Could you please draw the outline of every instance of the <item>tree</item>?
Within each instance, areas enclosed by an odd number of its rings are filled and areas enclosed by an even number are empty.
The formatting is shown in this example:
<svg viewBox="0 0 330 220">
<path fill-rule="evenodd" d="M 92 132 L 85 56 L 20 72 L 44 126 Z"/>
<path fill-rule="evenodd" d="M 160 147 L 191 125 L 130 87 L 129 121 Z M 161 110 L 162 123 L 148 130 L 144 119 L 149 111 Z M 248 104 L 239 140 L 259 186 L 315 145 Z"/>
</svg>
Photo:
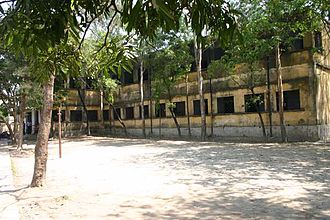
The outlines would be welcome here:
<svg viewBox="0 0 330 220">
<path fill-rule="evenodd" d="M 282 73 L 281 55 L 291 47 L 293 41 L 304 36 L 307 33 L 312 33 L 316 30 L 320 29 L 327 20 L 329 5 L 322 1 L 297 0 L 289 1 L 285 1 L 273 0 L 269 1 L 261 0 L 255 0 L 253 1 L 241 1 L 240 10 L 244 11 L 246 23 L 243 22 L 243 28 L 245 31 L 244 40 L 247 36 L 246 42 L 253 42 L 254 45 L 247 47 L 252 51 L 246 57 L 244 52 L 242 51 L 243 56 L 248 59 L 250 63 L 261 59 L 270 54 L 275 54 L 276 67 L 277 73 L 277 85 L 279 97 L 279 112 L 281 136 L 283 142 L 287 141 L 287 137 L 285 125 L 285 121 L 283 111 L 283 96 Z"/>
<path fill-rule="evenodd" d="M 114 113 L 117 117 L 120 123 L 124 129 L 126 136 L 127 134 L 126 127 L 120 116 L 116 110 L 113 105 L 119 82 L 115 79 L 113 79 L 113 76 L 117 76 L 119 79 L 125 70 L 129 75 L 132 70 L 133 66 L 133 61 L 134 57 L 132 53 L 132 49 L 129 43 L 125 37 L 118 35 L 112 36 L 106 36 L 105 41 L 100 41 L 99 38 L 88 39 L 86 46 L 83 47 L 83 57 L 82 57 L 84 65 L 85 66 L 83 75 L 90 78 L 93 82 L 93 88 L 102 91 L 103 96 L 109 106 L 109 120 L 111 120 L 110 113 L 110 109 L 112 108 Z M 105 35 L 107 33 L 101 33 L 101 35 Z"/>
<path fill-rule="evenodd" d="M 0 94 L 1 104 L 8 114 L 14 116 L 14 129 L 7 123 L 6 123 L 11 135 L 12 141 L 13 144 L 17 144 L 17 149 L 22 150 L 24 127 L 24 121 L 26 109 L 30 108 L 40 108 L 40 98 L 40 85 L 36 82 L 26 66 L 26 62 L 21 58 L 16 59 L 14 55 L 5 50 L 1 50 L 0 69 L 0 88 L 1 86 Z"/>
<path fill-rule="evenodd" d="M 117 1 L 62 1 L 52 0 L 41 3 L 37 1 L 14 0 L 10 8 L 5 11 L 1 7 L 0 40 L 5 46 L 10 48 L 18 54 L 22 54 L 33 68 L 40 67 L 44 71 L 37 71 L 44 88 L 43 107 L 35 151 L 35 171 L 31 186 L 40 186 L 44 183 L 46 171 L 48 137 L 49 133 L 51 112 L 53 101 L 52 95 L 54 84 L 54 78 L 59 69 L 66 69 L 70 66 L 80 66 L 76 62 L 72 65 L 68 65 L 70 61 L 76 61 L 76 50 L 72 50 L 72 47 L 66 47 L 70 36 L 77 41 L 83 42 L 84 38 L 79 39 L 79 32 L 83 27 L 86 33 L 91 23 L 101 16 L 111 17 L 108 26 L 112 23 L 114 17 L 119 14 L 123 24 L 129 32 L 134 30 L 141 36 L 153 37 L 157 29 L 161 28 L 165 31 L 178 30 L 180 18 L 187 9 L 191 9 L 189 15 L 191 26 L 199 40 L 204 26 L 208 26 L 212 30 L 223 37 L 228 36 L 233 28 L 234 20 L 231 14 L 227 3 L 221 0 L 205 1 L 196 1 L 190 6 L 187 1 L 179 0 L 169 0 L 165 2 L 152 0 L 144 1 L 140 0 L 136 1 L 127 0 Z M 111 31 L 108 27 L 106 37 Z M 207 11 L 211 8 L 215 8 L 215 11 Z M 1 6 L 7 1 L 0 2 Z M 70 56 L 68 60 L 62 58 Z"/>
<path fill-rule="evenodd" d="M 174 110 L 176 106 L 173 102 L 173 97 L 175 96 L 175 92 L 172 91 L 179 79 L 184 78 L 186 74 L 190 71 L 190 67 L 193 58 L 190 54 L 189 49 L 187 42 L 182 41 L 178 36 L 174 35 L 167 35 L 169 36 L 164 36 L 163 43 L 159 50 L 157 50 L 151 54 L 147 65 L 152 70 L 154 93 L 158 104 L 161 97 L 166 97 L 168 102 L 167 106 L 170 112 L 175 124 L 178 131 L 178 135 L 181 136 L 181 131 L 180 126 L 177 120 L 176 115 Z"/>
</svg>

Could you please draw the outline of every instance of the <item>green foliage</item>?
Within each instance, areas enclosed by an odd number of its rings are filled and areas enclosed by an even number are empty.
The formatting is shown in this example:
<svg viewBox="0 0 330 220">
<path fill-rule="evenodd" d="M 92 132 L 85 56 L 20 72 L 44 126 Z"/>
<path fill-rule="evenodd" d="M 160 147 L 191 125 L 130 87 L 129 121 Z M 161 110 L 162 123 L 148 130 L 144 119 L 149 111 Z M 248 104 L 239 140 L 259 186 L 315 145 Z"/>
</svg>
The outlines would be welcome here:
<svg viewBox="0 0 330 220">
<path fill-rule="evenodd" d="M 101 80 L 103 88 L 105 92 L 105 98 L 109 103 L 113 103 L 114 101 L 114 95 L 117 90 L 118 86 L 118 82 L 116 80 L 102 76 L 104 77 Z"/>
<path fill-rule="evenodd" d="M 100 74 L 111 78 L 111 74 L 116 74 L 120 77 L 123 71 L 131 72 L 133 65 L 133 61 L 134 57 L 133 55 L 131 46 L 127 43 L 125 38 L 121 36 L 112 36 L 107 38 L 106 45 L 103 41 L 90 39 L 88 43 L 84 49 L 83 47 L 83 61 L 86 65 L 84 74 L 96 79 L 98 78 Z"/>
<path fill-rule="evenodd" d="M 0 119 L 2 120 L 8 117 L 9 113 L 8 115 L 8 111 L 7 108 L 2 105 L 1 103 L 0 105 Z"/>
<path fill-rule="evenodd" d="M 207 69 L 208 78 L 214 78 L 225 77 L 231 74 L 233 70 L 233 65 L 227 60 L 223 58 L 224 59 L 216 60 L 212 60 Z"/>
<path fill-rule="evenodd" d="M 166 94 L 169 100 L 171 98 L 171 89 L 173 89 L 178 80 L 183 78 L 190 70 L 191 63 L 193 62 L 193 57 L 191 56 L 187 42 L 183 41 L 176 36 L 172 36 L 166 39 L 161 39 L 163 45 L 159 44 L 160 48 L 151 53 L 146 61 L 147 68 L 151 73 L 153 81 L 153 96 L 157 99 Z"/>
</svg>

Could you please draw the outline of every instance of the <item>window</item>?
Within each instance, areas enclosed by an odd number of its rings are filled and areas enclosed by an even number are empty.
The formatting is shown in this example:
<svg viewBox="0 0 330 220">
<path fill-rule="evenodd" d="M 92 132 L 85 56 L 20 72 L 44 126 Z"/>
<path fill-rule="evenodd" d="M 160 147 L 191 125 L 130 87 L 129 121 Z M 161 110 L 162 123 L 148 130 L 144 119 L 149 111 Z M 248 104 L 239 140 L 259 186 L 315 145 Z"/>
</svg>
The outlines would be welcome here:
<svg viewBox="0 0 330 220">
<path fill-rule="evenodd" d="M 134 82 L 133 79 L 133 73 L 125 71 L 126 70 L 123 70 L 122 75 L 122 80 L 123 84 L 132 84 Z"/>
<path fill-rule="evenodd" d="M 201 115 L 200 104 L 200 100 L 195 100 L 193 101 L 194 115 Z M 206 99 L 204 99 L 205 105 L 205 114 L 208 114 L 208 100 Z"/>
<path fill-rule="evenodd" d="M 54 91 L 59 91 L 59 90 L 64 88 L 65 87 L 64 82 L 64 81 L 61 77 L 57 77 L 55 78 L 54 87 Z"/>
<path fill-rule="evenodd" d="M 319 50 L 323 49 L 322 48 L 322 36 L 321 32 L 318 31 L 314 33 L 315 48 Z"/>
<path fill-rule="evenodd" d="M 94 83 L 94 80 L 91 78 L 85 78 L 86 85 L 86 89 L 93 89 L 94 88 L 94 84 L 93 86 Z"/>
<path fill-rule="evenodd" d="M 126 119 L 134 119 L 134 107 L 126 107 L 125 111 L 126 113 Z"/>
<path fill-rule="evenodd" d="M 258 94 L 252 95 L 252 94 L 250 95 L 246 95 L 244 96 L 245 102 L 245 112 L 258 112 L 258 109 L 261 112 L 265 111 L 264 98 L 264 94 Z"/>
<path fill-rule="evenodd" d="M 217 98 L 217 103 L 218 113 L 234 113 L 234 96 L 230 96 L 228 97 L 221 97 Z"/>
<path fill-rule="evenodd" d="M 71 110 L 70 113 L 70 120 L 71 122 L 75 122 L 82 121 L 82 111 L 80 110 Z"/>
<path fill-rule="evenodd" d="M 109 119 L 109 110 L 103 110 L 103 119 L 104 121 L 108 121 Z"/>
<path fill-rule="evenodd" d="M 159 117 L 166 117 L 165 103 L 162 103 L 161 105 L 160 103 L 158 109 L 156 106 L 155 109 L 155 114 L 156 112 L 155 116 L 158 118 Z"/>
<path fill-rule="evenodd" d="M 87 110 L 87 117 L 88 121 L 98 121 L 98 111 L 96 110 Z"/>
<path fill-rule="evenodd" d="M 54 122 L 58 122 L 58 110 L 52 110 L 52 121 Z M 61 122 L 64 122 L 65 120 L 65 110 L 61 110 Z M 38 114 L 35 115 L 38 117 Z"/>
<path fill-rule="evenodd" d="M 148 105 L 144 105 L 144 118 L 148 118 L 149 116 L 149 106 Z M 142 118 L 141 115 L 141 106 L 139 106 L 139 117 Z"/>
<path fill-rule="evenodd" d="M 71 89 L 75 89 L 79 88 L 78 83 L 77 85 L 76 79 L 75 79 L 71 77 L 70 76 L 69 85 L 70 90 Z"/>
<path fill-rule="evenodd" d="M 283 94 L 283 104 L 284 110 L 299 110 L 300 108 L 300 95 L 299 90 L 293 90 L 291 91 L 284 91 Z M 279 100 L 278 93 L 277 91 L 276 96 L 277 110 L 279 110 Z"/>
<path fill-rule="evenodd" d="M 143 81 L 148 81 L 149 73 L 147 69 L 144 69 L 143 76 Z M 138 81 L 140 82 L 141 73 L 141 69 L 139 65 L 138 72 Z"/>
<path fill-rule="evenodd" d="M 121 113 L 120 108 L 115 108 L 113 113 L 115 121 L 116 119 L 117 121 L 120 117 L 121 119 Z"/>
<path fill-rule="evenodd" d="M 303 39 L 299 38 L 297 39 L 295 39 L 292 43 L 292 48 L 294 51 L 298 50 L 302 50 L 304 47 L 303 43 Z"/>
<path fill-rule="evenodd" d="M 176 102 L 175 103 L 174 102 L 175 106 L 173 110 L 176 116 L 185 116 L 185 103 L 184 101 L 182 102 Z"/>
</svg>

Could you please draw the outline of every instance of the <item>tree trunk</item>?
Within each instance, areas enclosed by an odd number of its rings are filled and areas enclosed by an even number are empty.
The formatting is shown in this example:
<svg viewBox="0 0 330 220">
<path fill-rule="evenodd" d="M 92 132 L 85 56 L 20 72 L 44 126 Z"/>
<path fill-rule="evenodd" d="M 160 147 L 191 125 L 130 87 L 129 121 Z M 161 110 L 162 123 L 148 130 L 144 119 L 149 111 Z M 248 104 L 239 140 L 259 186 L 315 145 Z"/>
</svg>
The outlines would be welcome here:
<svg viewBox="0 0 330 220">
<path fill-rule="evenodd" d="M 105 124 L 103 115 L 104 107 L 104 100 L 103 95 L 104 97 L 103 90 L 102 88 L 100 91 L 100 116 L 101 126 L 103 130 L 105 126 Z"/>
<path fill-rule="evenodd" d="M 149 70 L 149 108 L 150 124 L 150 133 L 153 134 L 153 110 L 152 106 L 153 108 L 152 93 L 152 87 L 151 74 Z"/>
<path fill-rule="evenodd" d="M 262 129 L 263 135 L 263 137 L 266 137 L 266 133 L 265 126 L 262 116 L 261 112 L 260 111 L 259 104 L 255 102 L 254 101 L 255 105 L 256 109 L 257 109 L 257 113 L 259 117 Z M 254 100 L 256 97 L 256 95 L 254 91 L 254 88 L 250 88 L 250 90 L 252 93 Z"/>
<path fill-rule="evenodd" d="M 270 78 L 270 61 L 268 56 L 267 59 L 267 107 L 268 111 L 269 125 L 269 136 L 272 137 L 273 137 L 272 124 L 272 110 L 271 95 Z"/>
<path fill-rule="evenodd" d="M 109 105 L 113 108 L 114 114 L 116 114 L 117 117 L 120 123 L 124 129 L 125 135 L 126 137 L 127 135 L 127 130 L 125 125 L 120 116 L 114 107 L 112 103 L 109 102 Z M 109 112 L 109 117 L 110 115 L 110 110 Z"/>
<path fill-rule="evenodd" d="M 143 137 L 146 138 L 145 124 L 144 111 L 144 99 L 143 82 L 143 73 L 144 71 L 143 62 L 141 59 L 140 68 L 140 89 L 141 105 L 140 103 L 141 113 L 142 127 Z"/>
<path fill-rule="evenodd" d="M 205 105 L 203 89 L 203 79 L 201 67 L 202 57 L 202 52 L 201 43 L 199 43 L 198 44 L 197 39 L 195 39 L 195 55 L 198 78 L 199 91 L 200 101 L 201 122 L 201 139 L 203 142 L 206 138 L 206 124 Z"/>
<path fill-rule="evenodd" d="M 175 124 L 178 131 L 178 134 L 180 138 L 181 136 L 181 130 L 180 126 L 178 122 L 175 114 L 172 107 L 170 108 L 169 108 L 171 115 L 171 116 L 173 119 Z M 167 88 L 168 98 L 169 101 L 172 105 L 172 98 L 171 91 L 170 89 L 172 88 Z"/>
<path fill-rule="evenodd" d="M 15 102 L 14 107 L 13 114 L 14 122 L 14 126 L 13 130 L 14 136 L 13 142 L 12 144 L 16 145 L 18 141 L 18 118 L 17 109 L 16 100 L 13 102 Z"/>
<path fill-rule="evenodd" d="M 186 106 L 187 116 L 188 132 L 189 137 L 191 137 L 191 129 L 190 116 L 189 101 L 189 94 L 188 79 L 189 75 L 187 73 L 185 78 L 186 90 Z"/>
<path fill-rule="evenodd" d="M 86 117 L 85 120 L 86 118 L 87 131 L 87 135 L 90 136 L 91 134 L 90 130 L 90 126 L 88 116 L 88 112 L 85 102 L 84 97 L 85 99 L 85 91 L 83 96 L 80 89 L 78 89 L 78 94 L 81 102 L 83 106 L 83 109 L 85 113 Z"/>
<path fill-rule="evenodd" d="M 159 115 L 159 138 L 161 138 L 161 112 Z"/>
<path fill-rule="evenodd" d="M 212 82 L 212 78 L 210 78 L 209 81 L 210 98 L 210 125 L 211 135 L 209 136 L 213 137 L 214 133 L 214 121 L 213 106 L 213 91 Z"/>
<path fill-rule="evenodd" d="M 175 114 L 172 108 L 169 108 L 171 115 L 175 123 L 178 133 L 179 137 L 181 137 L 181 131 L 180 126 L 178 122 Z"/>
<path fill-rule="evenodd" d="M 41 116 L 35 149 L 35 157 L 34 172 L 31 184 L 31 187 L 39 187 L 45 185 L 46 176 L 46 172 L 48 153 L 48 141 L 51 123 L 51 119 L 53 103 L 53 96 L 54 82 L 55 76 L 51 75 L 49 80 L 45 83 L 43 91 L 43 105 L 42 109 Z"/>
<path fill-rule="evenodd" d="M 22 94 L 20 98 L 20 109 L 19 122 L 18 137 L 17 146 L 17 150 L 19 150 L 19 151 L 23 149 L 22 144 L 23 146 L 24 132 L 24 120 L 25 116 L 26 102 L 26 94 Z"/>
<path fill-rule="evenodd" d="M 283 95 L 283 88 L 282 79 L 281 60 L 280 46 L 279 42 L 276 46 L 276 66 L 277 72 L 278 94 L 278 98 L 279 104 L 278 102 L 279 110 L 280 125 L 281 135 L 281 141 L 283 142 L 287 142 L 287 137 L 284 118 Z"/>
<path fill-rule="evenodd" d="M 1 118 L 1 119 L 6 125 L 8 129 L 12 143 L 14 140 L 14 133 L 12 128 L 8 121 L 7 122 L 6 118 Z"/>
<path fill-rule="evenodd" d="M 108 109 L 108 114 L 109 118 L 108 116 L 109 123 L 109 127 L 110 133 L 111 135 L 113 131 L 112 127 L 111 112 L 111 105 L 109 101 L 108 103 L 108 107 L 109 111 Z"/>
</svg>

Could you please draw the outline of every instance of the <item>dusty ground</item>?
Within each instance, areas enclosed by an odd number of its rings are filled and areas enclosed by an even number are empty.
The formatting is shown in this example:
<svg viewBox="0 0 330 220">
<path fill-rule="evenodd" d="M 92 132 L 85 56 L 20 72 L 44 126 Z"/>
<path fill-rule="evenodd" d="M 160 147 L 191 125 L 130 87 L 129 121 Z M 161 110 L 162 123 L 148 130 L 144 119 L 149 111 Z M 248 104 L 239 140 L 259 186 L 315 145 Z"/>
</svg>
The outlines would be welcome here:
<svg viewBox="0 0 330 220">
<path fill-rule="evenodd" d="M 300 143 L 283 145 L 273 144 L 204 143 L 176 141 L 156 141 L 132 139 L 83 138 L 65 141 L 63 148 L 63 159 L 58 159 L 56 142 L 51 142 L 48 166 L 47 186 L 40 188 L 26 188 L 31 179 L 34 159 L 32 150 L 26 150 L 21 154 L 11 153 L 12 163 L 15 174 L 15 184 L 18 190 L 14 194 L 23 219 L 168 219 L 330 219 L 330 145 L 319 143 Z"/>
</svg>

